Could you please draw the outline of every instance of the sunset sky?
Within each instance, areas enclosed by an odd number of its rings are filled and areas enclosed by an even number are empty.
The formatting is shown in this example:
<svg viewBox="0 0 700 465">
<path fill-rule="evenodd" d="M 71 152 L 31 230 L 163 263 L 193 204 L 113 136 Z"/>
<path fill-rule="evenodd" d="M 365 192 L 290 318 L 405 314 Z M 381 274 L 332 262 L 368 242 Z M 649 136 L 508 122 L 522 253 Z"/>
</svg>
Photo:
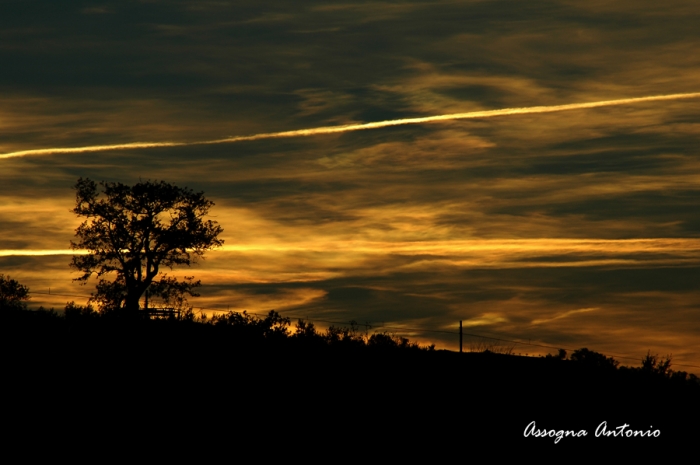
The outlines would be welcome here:
<svg viewBox="0 0 700 465">
<path fill-rule="evenodd" d="M 83 304 L 95 287 L 72 282 L 69 243 L 81 221 L 72 211 L 78 177 L 134 184 L 140 180 L 162 180 L 202 192 L 215 203 L 210 216 L 223 227 L 224 246 L 190 268 L 170 273 L 202 279 L 201 297 L 189 301 L 197 308 L 280 313 L 320 321 L 365 322 L 440 348 L 457 349 L 459 319 L 470 333 L 555 347 L 590 348 L 637 367 L 645 354 L 673 355 L 674 367 L 700 374 L 700 93 L 700 72 L 700 5 L 695 1 L 458 0 L 361 2 L 262 0 L 210 1 L 14 1 L 0 4 L 0 272 L 30 287 L 31 306 L 63 307 L 70 299 Z M 343 131 L 326 130 L 268 136 L 292 131 L 517 108 L 546 107 L 649 97 L 670 97 L 544 112 L 500 112 Z M 545 354 L 556 350 L 521 344 L 514 353 Z M 467 337 L 465 347 L 476 346 L 481 340 Z"/>
</svg>

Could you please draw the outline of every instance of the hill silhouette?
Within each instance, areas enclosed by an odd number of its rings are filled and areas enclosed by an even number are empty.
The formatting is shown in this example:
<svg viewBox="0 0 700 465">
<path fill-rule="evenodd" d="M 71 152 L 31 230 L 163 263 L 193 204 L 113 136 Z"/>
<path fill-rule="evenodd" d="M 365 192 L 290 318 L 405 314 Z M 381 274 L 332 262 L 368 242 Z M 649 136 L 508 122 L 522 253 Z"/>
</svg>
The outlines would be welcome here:
<svg viewBox="0 0 700 465">
<path fill-rule="evenodd" d="M 292 328 L 290 320 L 273 311 L 264 317 L 232 312 L 202 321 L 187 313 L 182 319 L 122 320 L 70 303 L 63 314 L 48 310 L 3 312 L 2 333 L 5 357 L 4 377 L 12 390 L 7 396 L 25 405 L 16 425 L 36 420 L 55 431 L 70 417 L 86 435 L 109 431 L 107 440 L 132 438 L 134 429 L 149 424 L 142 434 L 151 438 L 201 430 L 205 434 L 224 434 L 242 448 L 256 435 L 280 435 L 321 444 L 379 444 L 382 452 L 416 450 L 439 452 L 469 444 L 517 444 L 520 450 L 538 449 L 555 452 L 601 447 L 644 448 L 683 444 L 699 432 L 694 422 L 700 405 L 700 385 L 696 376 L 663 368 L 665 362 L 649 356 L 640 368 L 621 367 L 611 358 L 583 348 L 566 359 L 561 354 L 544 358 L 524 357 L 486 352 L 464 354 L 424 347 L 388 333 L 365 334 L 355 326 L 318 331 L 311 323 L 300 321 Z M 559 431 L 583 432 L 588 435 L 556 437 Z M 602 430 L 623 434 L 595 437 Z M 636 437 L 624 437 L 625 431 L 642 432 Z M 533 421 L 530 435 L 523 434 Z"/>
</svg>

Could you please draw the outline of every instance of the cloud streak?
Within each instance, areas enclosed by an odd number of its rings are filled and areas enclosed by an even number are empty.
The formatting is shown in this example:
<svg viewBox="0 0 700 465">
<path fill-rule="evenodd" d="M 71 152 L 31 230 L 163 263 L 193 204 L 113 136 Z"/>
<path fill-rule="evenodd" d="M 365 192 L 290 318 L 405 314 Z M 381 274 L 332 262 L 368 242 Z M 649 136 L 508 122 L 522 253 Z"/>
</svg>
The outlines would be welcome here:
<svg viewBox="0 0 700 465">
<path fill-rule="evenodd" d="M 269 252 L 274 253 L 316 253 L 327 252 L 332 253 L 393 254 L 404 255 L 459 256 L 465 254 L 486 254 L 492 257 L 496 254 L 510 255 L 515 254 L 539 255 L 544 254 L 609 254 L 613 255 L 646 253 L 651 254 L 677 254 L 696 259 L 700 248 L 700 238 L 659 238 L 637 239 L 570 239 L 542 238 L 540 239 L 488 239 L 413 241 L 402 241 L 320 240 L 287 244 L 283 243 L 253 243 L 222 246 L 220 252 L 249 253 Z M 0 256 L 31 256 L 88 254 L 86 250 L 54 249 L 0 249 Z"/>
<path fill-rule="evenodd" d="M 29 250 L 9 249 L 4 250 L 0 250 L 0 257 L 19 256 L 42 256 L 65 255 L 85 255 L 89 253 L 88 251 L 80 250 L 54 249 L 40 250 Z"/>
<path fill-rule="evenodd" d="M 557 112 L 589 109 L 609 106 L 628 105 L 649 102 L 700 98 L 700 92 L 694 93 L 682 93 L 580 103 L 545 106 L 539 106 L 479 111 L 380 121 L 376 122 L 321 127 L 280 132 L 264 133 L 246 136 L 236 136 L 227 138 L 203 141 L 185 142 L 137 142 L 124 144 L 98 145 L 80 147 L 62 148 L 31 149 L 0 154 L 0 158 L 11 158 L 15 157 L 64 154 L 104 151 L 171 147 L 220 144 L 267 139 L 302 137 L 382 128 L 396 126 L 467 119 L 479 119 L 506 116 Z"/>
</svg>

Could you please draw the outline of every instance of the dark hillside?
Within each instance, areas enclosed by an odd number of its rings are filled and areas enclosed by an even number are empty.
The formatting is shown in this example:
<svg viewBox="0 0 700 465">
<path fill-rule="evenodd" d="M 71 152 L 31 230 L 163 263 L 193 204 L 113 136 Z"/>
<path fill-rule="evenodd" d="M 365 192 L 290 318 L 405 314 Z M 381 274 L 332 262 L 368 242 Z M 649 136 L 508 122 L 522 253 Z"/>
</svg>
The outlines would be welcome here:
<svg viewBox="0 0 700 465">
<path fill-rule="evenodd" d="M 54 313 L 22 311 L 5 316 L 2 327 L 5 375 L 12 393 L 5 396 L 8 405 L 23 406 L 15 424 L 61 431 L 69 417 L 81 434 L 97 435 L 108 441 L 122 434 L 210 434 L 223 435 L 240 447 L 248 445 L 247 435 L 279 435 L 320 444 L 379 444 L 384 451 L 438 450 L 442 447 L 476 447 L 487 442 L 556 451 L 605 446 L 641 448 L 678 445 L 697 436 L 699 429 L 693 422 L 700 404 L 700 386 L 695 377 L 675 378 L 604 363 L 605 357 L 586 350 L 578 360 L 521 357 L 488 353 L 459 353 L 421 348 L 403 339 L 384 335 L 370 337 L 345 329 L 333 329 L 323 334 L 307 328 L 288 330 L 289 321 L 272 312 L 267 319 L 230 315 L 236 321 L 126 321 L 94 315 L 60 316 Z M 537 431 L 586 430 L 586 437 L 537 437 L 524 437 L 525 428 L 534 420 Z M 604 421 L 608 432 L 627 424 L 623 431 L 660 432 L 660 437 L 595 437 L 595 432 Z"/>
</svg>

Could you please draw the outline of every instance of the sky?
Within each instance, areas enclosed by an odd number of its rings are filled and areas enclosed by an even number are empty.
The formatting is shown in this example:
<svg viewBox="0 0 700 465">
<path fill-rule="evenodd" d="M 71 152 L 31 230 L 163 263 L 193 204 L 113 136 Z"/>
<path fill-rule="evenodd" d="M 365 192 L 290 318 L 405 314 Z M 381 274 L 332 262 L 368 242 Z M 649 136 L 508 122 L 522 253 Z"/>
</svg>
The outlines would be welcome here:
<svg viewBox="0 0 700 465">
<path fill-rule="evenodd" d="M 201 296 L 190 300 L 196 311 L 229 310 L 301 316 L 327 327 L 328 321 L 369 323 L 374 331 L 390 331 L 439 348 L 457 349 L 459 320 L 467 333 L 539 345 L 515 344 L 468 336 L 464 349 L 484 347 L 533 355 L 586 347 L 637 367 L 646 354 L 672 355 L 674 367 L 700 374 L 700 94 L 700 81 L 700 6 L 695 2 L 533 0 L 399 1 L 25 1 L 0 2 L 0 272 L 30 287 L 32 306 L 63 307 L 68 300 L 85 303 L 95 285 L 73 283 L 69 245 L 81 220 L 73 212 L 77 178 L 133 184 L 141 180 L 159 180 L 200 191 L 215 203 L 209 214 L 222 227 L 225 244 L 188 269 L 168 271 L 173 276 L 193 275 L 202 281 Z M 544 112 L 496 110 L 617 101 L 654 96 L 670 97 Z M 284 134 L 280 137 L 245 137 L 388 121 L 379 127 Z M 429 118 L 466 112 L 467 118 Z M 411 118 L 428 118 L 411 124 L 394 124 Z"/>
</svg>

